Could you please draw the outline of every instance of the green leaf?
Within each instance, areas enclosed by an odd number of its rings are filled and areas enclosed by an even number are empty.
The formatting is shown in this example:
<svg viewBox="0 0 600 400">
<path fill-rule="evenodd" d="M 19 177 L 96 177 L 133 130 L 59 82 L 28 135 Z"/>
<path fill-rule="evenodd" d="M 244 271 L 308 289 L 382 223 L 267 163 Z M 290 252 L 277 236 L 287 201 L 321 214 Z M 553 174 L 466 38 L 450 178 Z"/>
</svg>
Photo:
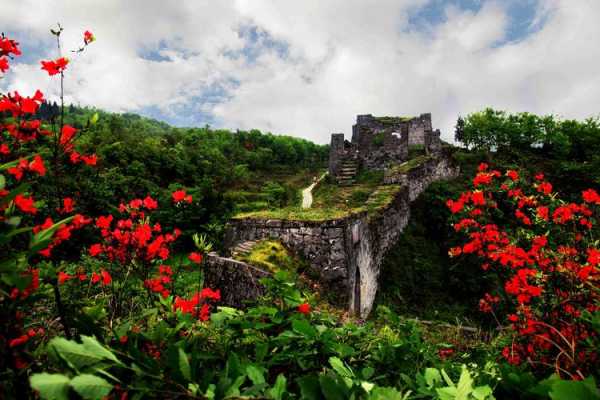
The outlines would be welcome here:
<svg viewBox="0 0 600 400">
<path fill-rule="evenodd" d="M 0 190 L 5 188 L 6 182 L 6 177 L 5 179 L 4 175 L 0 174 Z"/>
<path fill-rule="evenodd" d="M 472 395 L 475 399 L 480 400 L 492 399 L 493 398 L 492 393 L 493 395 L 493 391 L 490 386 L 486 385 L 484 386 L 479 386 L 474 389 L 472 393 Z"/>
<path fill-rule="evenodd" d="M 35 374 L 30 377 L 30 384 L 33 389 L 39 392 L 41 398 L 48 400 L 68 400 L 68 394 L 70 378 L 62 374 L 58 374 L 38 373 L 40 374 Z"/>
<path fill-rule="evenodd" d="M 403 396 L 401 392 L 400 392 L 394 388 L 388 387 L 375 387 L 370 394 L 368 398 L 370 400 L 404 400 L 407 396 Z"/>
<path fill-rule="evenodd" d="M 98 121 L 99 119 L 99 115 L 96 111 L 96 113 L 94 113 L 90 119 L 90 123 L 91 125 L 95 125 Z"/>
<path fill-rule="evenodd" d="M 336 357 L 330 357 L 329 359 L 329 363 L 331 366 L 340 376 L 349 378 L 353 378 L 355 376 L 354 375 L 353 371 L 344 364 L 343 361 Z"/>
<path fill-rule="evenodd" d="M 589 377 L 582 381 L 576 381 L 560 380 L 553 383 L 549 395 L 552 400 L 596 400 L 600 399 L 600 392 L 596 385 L 593 377 Z"/>
<path fill-rule="evenodd" d="M 113 385 L 104 379 L 90 374 L 82 374 L 72 379 L 70 383 L 71 386 L 82 398 L 90 400 L 100 400 L 111 392 Z"/>
<path fill-rule="evenodd" d="M 114 354 L 108 349 L 99 343 L 95 337 L 85 336 L 82 335 L 81 338 L 83 347 L 87 350 L 105 359 L 113 361 L 118 364 L 122 364 Z"/>
<path fill-rule="evenodd" d="M 183 349 L 179 347 L 178 352 L 178 358 L 179 370 L 183 378 L 187 380 L 187 381 L 191 381 L 191 369 L 187 355 Z"/>
<path fill-rule="evenodd" d="M 287 381 L 284 375 L 280 373 L 277 377 L 274 385 L 273 388 L 268 390 L 268 393 L 271 398 L 275 400 L 282 400 L 284 394 L 286 390 Z"/>
<path fill-rule="evenodd" d="M 306 337 L 311 339 L 316 337 L 317 333 L 316 329 L 312 326 L 308 320 L 304 319 L 296 319 L 292 321 L 292 329 L 296 332 L 301 334 Z"/>
<path fill-rule="evenodd" d="M 237 396 L 241 395 L 239 389 L 244 382 L 246 378 L 245 374 L 237 377 L 233 383 L 229 386 L 225 392 L 225 398 L 230 397 Z"/>
<path fill-rule="evenodd" d="M 343 400 L 347 399 L 348 390 L 347 390 L 346 386 L 339 383 L 330 376 L 328 375 L 319 375 L 319 382 L 321 387 L 321 391 L 326 400 Z"/>
<path fill-rule="evenodd" d="M 457 385 L 457 389 L 456 400 L 467 400 L 469 396 L 473 390 L 472 384 L 473 380 L 470 374 L 465 365 L 463 365 L 461 374 Z"/>
<path fill-rule="evenodd" d="M 262 368 L 257 366 L 253 364 L 249 364 L 246 368 L 246 372 L 249 378 L 255 386 L 256 385 L 257 385 L 265 383 L 264 373 Z"/>
<path fill-rule="evenodd" d="M 298 386 L 300 387 L 301 399 L 308 400 L 319 400 L 322 398 L 319 381 L 317 377 L 313 375 L 309 375 L 302 377 L 297 380 Z"/>
<path fill-rule="evenodd" d="M 98 346 L 90 345 L 91 341 L 86 345 L 67 340 L 58 336 L 50 341 L 49 346 L 64 360 L 68 363 L 70 367 L 76 370 L 96 364 L 105 359 L 110 359 L 114 360 L 114 355 L 98 344 Z"/>
<path fill-rule="evenodd" d="M 432 388 L 438 384 L 442 379 L 440 373 L 437 369 L 433 368 L 427 368 L 425 371 L 425 380 L 428 387 L 428 388 Z"/>
</svg>

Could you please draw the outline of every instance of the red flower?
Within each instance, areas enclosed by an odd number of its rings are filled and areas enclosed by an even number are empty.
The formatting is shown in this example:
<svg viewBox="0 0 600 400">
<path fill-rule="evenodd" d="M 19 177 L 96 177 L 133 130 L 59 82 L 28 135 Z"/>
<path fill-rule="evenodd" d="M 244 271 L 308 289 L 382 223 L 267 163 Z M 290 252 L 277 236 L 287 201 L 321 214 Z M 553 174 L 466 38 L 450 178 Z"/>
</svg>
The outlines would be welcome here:
<svg viewBox="0 0 600 400">
<path fill-rule="evenodd" d="M 185 191 L 183 190 L 178 190 L 174 192 L 173 191 L 172 196 L 173 202 L 178 203 L 184 201 L 191 205 L 192 202 L 192 197 L 191 195 L 187 195 Z"/>
<path fill-rule="evenodd" d="M 26 334 L 14 339 L 9 340 L 9 347 L 12 348 L 18 346 L 19 346 L 28 342 L 30 338 L 30 337 Z"/>
<path fill-rule="evenodd" d="M 60 144 L 64 146 L 70 142 L 77 132 L 77 129 L 69 125 L 64 125 L 61 131 L 60 141 L 59 139 Z"/>
<path fill-rule="evenodd" d="M 492 179 L 492 175 L 488 173 L 483 173 L 483 172 L 477 174 L 473 181 L 473 186 L 477 187 L 481 185 L 487 185 L 491 183 Z"/>
<path fill-rule="evenodd" d="M 453 355 L 454 354 L 454 350 L 451 348 L 443 348 L 438 350 L 438 354 L 440 358 L 440 359 L 444 360 Z"/>
<path fill-rule="evenodd" d="M 70 154 L 70 161 L 72 164 L 76 164 L 80 162 L 81 160 L 81 155 L 78 153 L 74 151 Z"/>
<path fill-rule="evenodd" d="M 210 288 L 203 288 L 199 296 L 203 299 L 208 299 L 216 301 L 219 301 L 221 298 L 220 290 L 218 288 L 215 292 Z"/>
<path fill-rule="evenodd" d="M 471 196 L 471 200 L 474 205 L 481 206 L 485 205 L 485 201 L 484 192 L 478 191 L 474 191 Z"/>
<path fill-rule="evenodd" d="M 191 261 L 197 264 L 201 264 L 202 262 L 203 257 L 202 254 L 195 252 L 191 252 L 188 257 L 190 261 Z"/>
<path fill-rule="evenodd" d="M 113 217 L 114 216 L 111 215 L 107 216 L 101 216 L 97 218 L 96 223 L 96 227 L 100 228 L 101 229 L 106 230 L 110 229 L 112 221 L 113 221 Z"/>
<path fill-rule="evenodd" d="M 512 181 L 517 181 L 519 179 L 519 175 L 517 171 L 512 170 L 508 170 L 506 174 Z"/>
<path fill-rule="evenodd" d="M 463 207 L 464 207 L 464 203 L 460 201 L 455 201 L 451 199 L 448 199 L 446 203 L 447 206 L 450 210 L 452 214 L 455 214 L 461 211 L 462 211 Z"/>
<path fill-rule="evenodd" d="M 597 204 L 600 205 L 600 195 L 593 189 L 589 189 L 587 190 L 582 192 L 582 196 L 584 201 L 587 203 Z"/>
<path fill-rule="evenodd" d="M 45 168 L 43 159 L 38 155 L 34 156 L 34 160 L 30 163 L 28 167 L 30 171 L 33 171 L 37 173 L 41 176 L 44 176 L 46 172 L 46 168 Z"/>
<path fill-rule="evenodd" d="M 488 165 L 487 163 L 480 163 L 479 167 L 478 165 L 478 170 L 479 172 L 483 172 L 487 170 L 489 166 Z"/>
<path fill-rule="evenodd" d="M 94 244 L 89 248 L 89 252 L 90 256 L 95 257 L 102 253 L 103 251 L 102 245 L 100 244 Z"/>
<path fill-rule="evenodd" d="M 92 42 L 96 40 L 95 36 L 88 30 L 87 29 L 84 33 L 84 41 L 85 45 L 87 45 Z"/>
<path fill-rule="evenodd" d="M 112 279 L 109 273 L 105 270 L 101 270 L 102 284 L 105 285 L 109 285 L 112 281 Z"/>
<path fill-rule="evenodd" d="M 460 247 L 454 247 L 450 249 L 448 253 L 450 257 L 455 257 L 459 256 L 462 252 L 462 248 Z"/>
<path fill-rule="evenodd" d="M 553 188 L 551 184 L 548 182 L 541 182 L 537 187 L 537 191 L 539 192 L 547 195 L 551 193 Z"/>
<path fill-rule="evenodd" d="M 41 61 L 42 67 L 41 69 L 46 70 L 50 76 L 57 75 L 55 74 L 61 73 L 65 70 L 67 65 L 69 62 L 68 58 L 62 57 L 55 60 L 47 61 Z"/>
<path fill-rule="evenodd" d="M 26 197 L 20 194 L 17 194 L 14 200 L 15 205 L 23 212 L 32 214 L 36 214 L 37 213 L 37 209 L 34 204 L 34 199 L 31 197 Z"/>
<path fill-rule="evenodd" d="M 547 221 L 549 218 L 549 208 L 545 206 L 539 206 L 537 209 L 537 216 L 542 219 Z"/>
<path fill-rule="evenodd" d="M 311 310 L 311 308 L 310 304 L 306 303 L 302 303 L 304 304 L 300 304 L 297 308 L 297 311 L 302 314 L 306 315 L 310 314 Z"/>
<path fill-rule="evenodd" d="M 85 155 L 81 156 L 82 161 L 87 165 L 90 166 L 95 166 L 97 163 L 97 156 L 96 154 L 93 154 L 89 155 Z"/>
<path fill-rule="evenodd" d="M 4 57 L 3 57 L 1 58 L 0 59 L 0 72 L 5 73 L 9 68 L 8 59 Z"/>
<path fill-rule="evenodd" d="M 74 278 L 74 276 L 67 273 L 61 271 L 61 272 L 58 273 L 58 283 L 61 284 L 73 278 Z"/>
<path fill-rule="evenodd" d="M 545 180 L 544 179 L 544 174 L 542 173 L 538 173 L 535 175 L 535 179 L 539 181 Z"/>
<path fill-rule="evenodd" d="M 122 344 L 126 344 L 128 340 L 128 336 L 126 335 L 124 335 L 119 338 L 119 342 Z"/>
<path fill-rule="evenodd" d="M 70 213 L 73 211 L 74 203 L 73 199 L 69 197 L 67 197 L 63 199 L 63 207 L 61 211 L 63 213 Z"/>
<path fill-rule="evenodd" d="M 156 200 L 153 199 L 149 196 L 147 196 L 143 201 L 144 207 L 149 210 L 153 210 L 158 208 L 158 204 Z"/>
</svg>

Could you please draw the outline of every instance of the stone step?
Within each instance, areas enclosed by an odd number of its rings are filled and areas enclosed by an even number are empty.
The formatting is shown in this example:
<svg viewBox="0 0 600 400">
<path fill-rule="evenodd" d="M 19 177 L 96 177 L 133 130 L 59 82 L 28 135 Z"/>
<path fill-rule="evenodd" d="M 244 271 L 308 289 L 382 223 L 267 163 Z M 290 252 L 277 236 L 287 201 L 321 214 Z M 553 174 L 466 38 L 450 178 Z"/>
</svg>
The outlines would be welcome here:
<svg viewBox="0 0 600 400">
<path fill-rule="evenodd" d="M 234 248 L 233 247 L 232 254 L 233 256 L 240 255 L 244 255 L 250 253 L 252 249 L 257 243 L 256 241 L 248 241 L 237 244 Z"/>
</svg>

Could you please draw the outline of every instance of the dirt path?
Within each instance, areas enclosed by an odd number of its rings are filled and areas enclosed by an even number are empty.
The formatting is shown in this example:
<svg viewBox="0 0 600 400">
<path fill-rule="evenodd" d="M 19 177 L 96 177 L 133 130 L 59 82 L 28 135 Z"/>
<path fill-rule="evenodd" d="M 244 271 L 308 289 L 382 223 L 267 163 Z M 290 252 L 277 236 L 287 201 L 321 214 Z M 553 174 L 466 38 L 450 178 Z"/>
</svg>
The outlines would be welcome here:
<svg viewBox="0 0 600 400">
<path fill-rule="evenodd" d="M 312 204 L 313 200 L 312 191 L 315 186 L 327 175 L 327 171 L 324 174 L 309 186 L 306 188 L 302 190 L 302 208 L 310 208 Z"/>
</svg>

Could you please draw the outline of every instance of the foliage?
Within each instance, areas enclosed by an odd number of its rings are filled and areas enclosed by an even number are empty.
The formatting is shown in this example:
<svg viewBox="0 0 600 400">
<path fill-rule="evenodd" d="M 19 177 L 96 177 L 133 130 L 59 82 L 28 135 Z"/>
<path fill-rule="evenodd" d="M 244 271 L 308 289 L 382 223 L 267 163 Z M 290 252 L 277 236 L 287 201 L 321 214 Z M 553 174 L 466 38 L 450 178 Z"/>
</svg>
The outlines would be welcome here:
<svg viewBox="0 0 600 400">
<path fill-rule="evenodd" d="M 275 272 L 282 270 L 295 271 L 304 267 L 304 262 L 298 257 L 293 254 L 278 241 L 272 240 L 263 240 L 254 245 L 250 252 L 247 254 L 243 254 L 238 257 L 239 260 L 244 261 L 252 265 L 266 269 L 268 271 Z"/>
</svg>

